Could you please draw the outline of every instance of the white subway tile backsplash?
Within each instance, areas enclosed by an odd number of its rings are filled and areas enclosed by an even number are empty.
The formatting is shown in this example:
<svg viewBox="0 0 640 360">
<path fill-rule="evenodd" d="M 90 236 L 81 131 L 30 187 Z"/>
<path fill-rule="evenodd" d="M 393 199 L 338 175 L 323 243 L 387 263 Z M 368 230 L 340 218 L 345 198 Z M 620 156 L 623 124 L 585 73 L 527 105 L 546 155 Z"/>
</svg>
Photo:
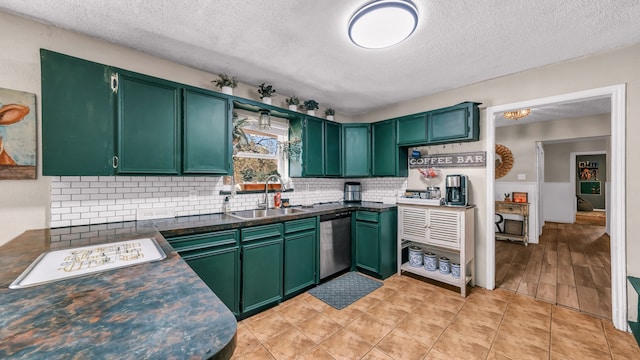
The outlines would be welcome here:
<svg viewBox="0 0 640 360">
<path fill-rule="evenodd" d="M 177 216 L 183 216 L 221 212 L 225 195 L 218 194 L 224 187 L 222 177 L 206 177 L 110 176 L 88 177 L 65 176 L 51 178 L 51 212 L 50 219 L 52 228 L 82 225 L 101 226 L 92 224 L 110 223 L 106 226 L 119 226 L 114 222 L 131 221 L 136 220 L 136 212 L 140 209 L 151 209 L 172 208 Z M 292 205 L 308 205 L 319 202 L 341 201 L 343 196 L 343 186 L 346 181 L 360 181 L 363 186 L 362 198 L 366 201 L 382 201 L 382 197 L 394 197 L 406 189 L 406 178 L 336 179 L 309 178 L 311 179 L 296 178 L 291 181 L 294 191 L 282 195 L 289 199 Z M 264 194 L 237 194 L 230 197 L 231 211 L 254 209 L 264 198 Z M 197 198 L 191 200 L 188 194 L 196 190 Z M 271 193 L 268 200 L 272 202 Z"/>
</svg>

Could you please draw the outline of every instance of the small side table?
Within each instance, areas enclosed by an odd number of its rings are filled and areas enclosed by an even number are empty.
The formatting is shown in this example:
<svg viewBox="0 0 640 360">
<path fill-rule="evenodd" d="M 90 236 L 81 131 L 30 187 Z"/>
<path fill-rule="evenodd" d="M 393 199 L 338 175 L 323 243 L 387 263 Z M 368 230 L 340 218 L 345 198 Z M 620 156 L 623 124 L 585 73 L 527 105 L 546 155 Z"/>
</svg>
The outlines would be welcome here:
<svg viewBox="0 0 640 360">
<path fill-rule="evenodd" d="M 495 201 L 495 212 L 499 214 L 519 215 L 522 219 L 523 223 L 523 228 L 522 235 L 512 234 L 501 232 L 496 232 L 495 235 L 496 240 L 500 240 L 521 241 L 526 247 L 528 243 L 528 237 L 529 207 L 529 203 Z"/>
</svg>

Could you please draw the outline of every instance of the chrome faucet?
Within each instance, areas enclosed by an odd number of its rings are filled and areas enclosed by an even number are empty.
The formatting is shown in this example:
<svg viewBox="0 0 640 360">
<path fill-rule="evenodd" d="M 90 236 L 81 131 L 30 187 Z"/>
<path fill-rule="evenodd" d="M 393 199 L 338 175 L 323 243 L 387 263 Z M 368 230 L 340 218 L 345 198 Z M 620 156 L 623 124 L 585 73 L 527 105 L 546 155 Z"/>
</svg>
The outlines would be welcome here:
<svg viewBox="0 0 640 360">
<path fill-rule="evenodd" d="M 264 208 L 268 210 L 269 208 L 268 189 L 269 181 L 272 179 L 276 179 L 281 185 L 281 190 L 284 191 L 286 190 L 286 187 L 279 175 L 270 175 L 265 181 L 265 191 L 264 202 L 262 203 L 258 202 L 258 208 Z"/>
</svg>

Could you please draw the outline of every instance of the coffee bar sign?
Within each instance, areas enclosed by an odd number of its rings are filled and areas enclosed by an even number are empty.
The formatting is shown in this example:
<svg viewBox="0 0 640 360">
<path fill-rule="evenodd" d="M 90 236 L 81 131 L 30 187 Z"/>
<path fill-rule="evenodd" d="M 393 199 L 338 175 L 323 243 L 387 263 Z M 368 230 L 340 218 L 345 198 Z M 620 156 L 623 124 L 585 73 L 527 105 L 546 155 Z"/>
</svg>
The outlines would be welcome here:
<svg viewBox="0 0 640 360">
<path fill-rule="evenodd" d="M 417 157 L 413 157 L 409 158 L 409 167 L 412 169 L 418 168 L 433 167 L 445 168 L 450 167 L 486 167 L 486 152 L 470 152 L 445 154 L 420 155 Z"/>
</svg>

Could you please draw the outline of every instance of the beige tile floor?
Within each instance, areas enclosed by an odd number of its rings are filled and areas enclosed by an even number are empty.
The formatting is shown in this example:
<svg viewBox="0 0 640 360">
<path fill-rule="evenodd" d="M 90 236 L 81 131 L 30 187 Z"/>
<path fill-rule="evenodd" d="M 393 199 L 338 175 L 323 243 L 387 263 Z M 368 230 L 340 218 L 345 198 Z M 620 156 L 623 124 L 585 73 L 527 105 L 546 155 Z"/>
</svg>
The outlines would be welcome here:
<svg viewBox="0 0 640 360">
<path fill-rule="evenodd" d="M 302 294 L 266 311 L 238 323 L 238 342 L 233 359 L 278 359 L 331 360 L 354 359 L 376 360 L 451 359 L 640 359 L 640 350 L 632 335 L 614 329 L 610 321 L 594 317 L 502 289 L 491 291 L 474 287 L 468 297 L 463 299 L 457 292 L 406 276 L 393 276 L 384 282 L 384 286 L 342 310 L 336 310 L 307 293 Z"/>
</svg>

